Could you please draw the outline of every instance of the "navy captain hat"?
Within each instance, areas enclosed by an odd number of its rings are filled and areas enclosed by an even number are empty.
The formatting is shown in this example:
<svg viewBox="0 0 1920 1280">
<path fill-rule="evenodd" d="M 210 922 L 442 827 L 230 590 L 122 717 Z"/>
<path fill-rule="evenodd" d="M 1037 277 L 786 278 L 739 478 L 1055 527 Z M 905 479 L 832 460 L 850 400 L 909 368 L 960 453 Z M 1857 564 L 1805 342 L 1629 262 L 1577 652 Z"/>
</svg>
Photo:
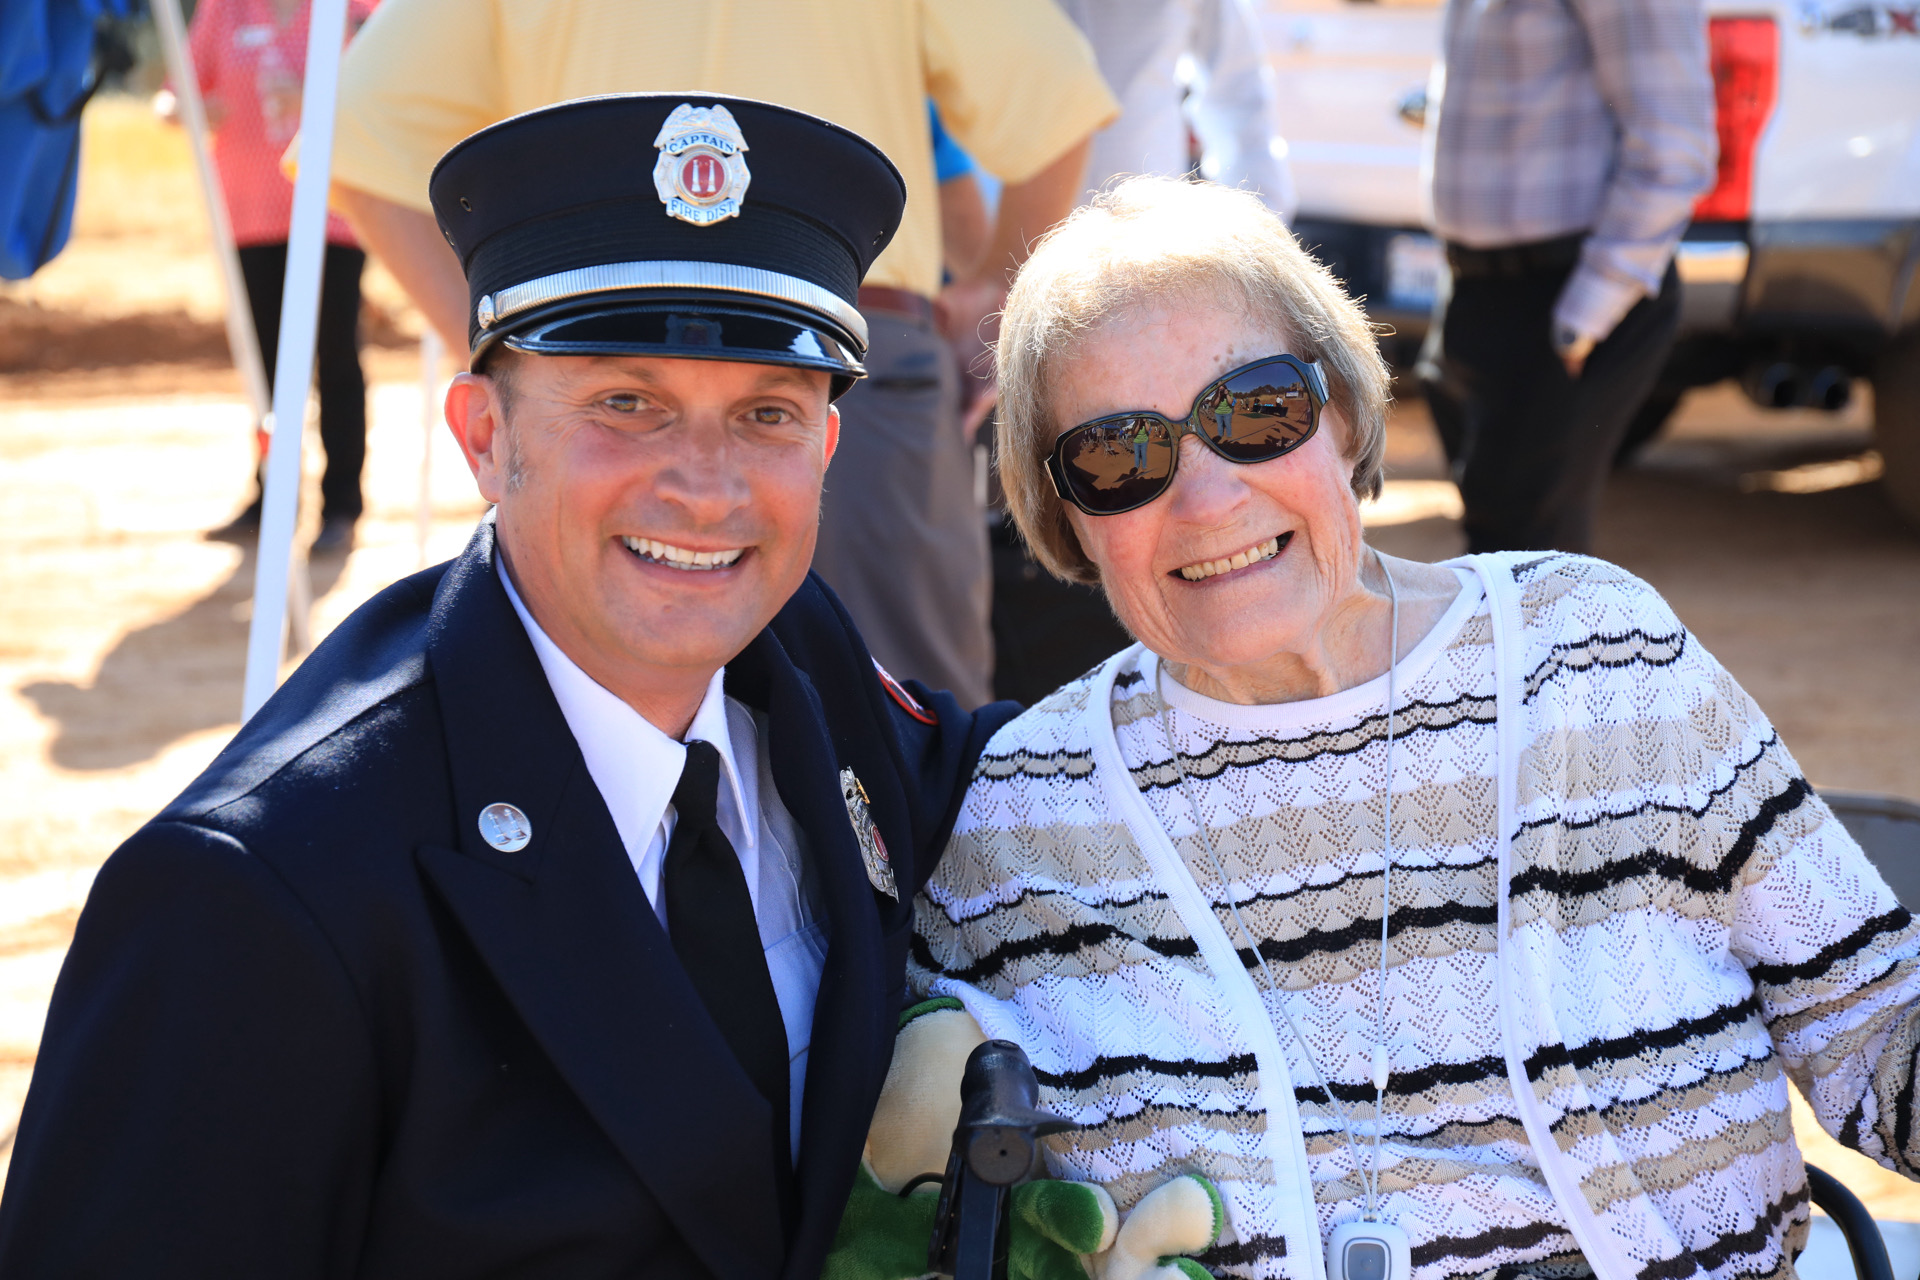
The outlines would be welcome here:
<svg viewBox="0 0 1920 1280">
<path fill-rule="evenodd" d="M 510 118 L 466 138 L 440 159 L 428 190 L 439 228 L 461 261 L 470 292 L 469 339 L 475 368 L 496 345 L 540 355 L 647 355 L 770 363 L 826 370 L 836 397 L 863 375 L 868 329 L 855 304 L 861 279 L 899 226 L 906 186 L 881 150 L 849 130 L 800 112 L 758 101 L 701 94 L 612 94 L 572 100 Z"/>
</svg>

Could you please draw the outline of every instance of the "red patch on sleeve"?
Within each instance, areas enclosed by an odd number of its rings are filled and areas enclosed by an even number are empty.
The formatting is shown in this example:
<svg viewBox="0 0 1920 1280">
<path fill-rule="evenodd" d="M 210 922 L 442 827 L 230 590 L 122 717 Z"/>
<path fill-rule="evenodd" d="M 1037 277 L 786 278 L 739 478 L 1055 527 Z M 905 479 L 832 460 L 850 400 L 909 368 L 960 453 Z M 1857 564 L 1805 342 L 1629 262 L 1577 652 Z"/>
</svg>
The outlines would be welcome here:
<svg viewBox="0 0 1920 1280">
<path fill-rule="evenodd" d="M 931 726 L 937 725 L 937 718 L 923 707 L 875 658 L 874 667 L 882 685 L 894 701 L 909 715 L 921 723 Z"/>
</svg>

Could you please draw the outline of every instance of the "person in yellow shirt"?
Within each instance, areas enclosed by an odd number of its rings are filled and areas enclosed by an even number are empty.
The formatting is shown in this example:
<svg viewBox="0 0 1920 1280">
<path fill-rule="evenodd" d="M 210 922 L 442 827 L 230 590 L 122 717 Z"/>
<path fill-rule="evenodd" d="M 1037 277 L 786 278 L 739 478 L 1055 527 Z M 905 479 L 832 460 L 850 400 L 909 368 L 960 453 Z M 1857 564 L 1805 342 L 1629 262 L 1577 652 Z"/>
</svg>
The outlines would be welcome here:
<svg viewBox="0 0 1920 1280">
<path fill-rule="evenodd" d="M 873 140 L 904 175 L 909 196 L 900 233 L 875 262 L 858 297 L 871 332 L 866 379 L 840 402 L 844 440 L 827 481 L 815 567 L 838 593 L 881 663 L 977 706 L 991 697 L 990 569 L 983 513 L 974 494 L 972 451 L 959 430 L 957 374 L 933 321 L 939 296 L 950 332 L 973 333 L 1003 300 L 1007 281 L 1037 237 L 1071 208 L 1082 191 L 1089 137 L 1118 113 L 1085 39 L 1050 0 L 744 0 L 696 4 L 641 0 L 386 0 L 349 49 L 342 68 L 333 201 L 458 351 L 473 321 L 462 271 L 427 210 L 427 175 L 447 148 L 483 126 L 549 103 L 590 94 L 649 90 L 753 97 L 816 115 Z M 939 206 L 926 104 L 931 98 L 952 136 L 1005 185 L 989 250 L 972 275 L 942 287 Z M 606 138 L 607 165 L 652 167 L 654 138 Z M 750 165 L 781 165 L 791 158 L 749 153 Z"/>
</svg>

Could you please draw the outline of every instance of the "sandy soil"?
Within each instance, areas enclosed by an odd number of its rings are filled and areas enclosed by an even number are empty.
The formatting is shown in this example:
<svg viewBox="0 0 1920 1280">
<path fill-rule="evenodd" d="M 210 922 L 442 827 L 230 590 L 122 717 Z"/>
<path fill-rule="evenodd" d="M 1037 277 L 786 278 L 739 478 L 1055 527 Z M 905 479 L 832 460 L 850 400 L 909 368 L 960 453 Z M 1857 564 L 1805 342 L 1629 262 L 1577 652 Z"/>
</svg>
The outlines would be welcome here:
<svg viewBox="0 0 1920 1280">
<path fill-rule="evenodd" d="M 52 985 L 94 870 L 118 842 L 187 783 L 235 729 L 253 563 L 241 550 L 200 540 L 243 501 L 252 431 L 233 372 L 203 350 L 180 363 L 140 364 L 113 359 L 112 344 L 80 342 L 83 358 L 0 363 L 0 504 L 12 526 L 0 560 L 0 787 L 10 819 L 0 830 L 0 1173 L 4 1170 Z M 1671 434 L 1610 488 L 1598 551 L 1650 579 L 1768 711 L 1817 786 L 1920 797 L 1920 684 L 1911 675 L 1920 647 L 1920 540 L 1900 527 L 1871 483 L 1819 487 L 1871 475 L 1864 402 L 1838 420 L 1754 411 L 1730 388 L 1691 397 Z M 114 322 L 218 332 L 219 291 L 178 140 L 120 101 L 90 111 L 79 236 L 69 252 L 29 284 L 0 287 L 0 357 L 23 322 L 81 332 Z M 313 566 L 317 636 L 384 584 L 422 564 L 414 532 L 424 433 L 417 367 L 403 351 L 374 350 L 368 517 L 353 556 Z M 1391 428 L 1389 494 L 1368 516 L 1376 542 L 1395 553 L 1436 560 L 1459 551 L 1458 502 L 1418 402 L 1398 409 Z M 1883 1218 L 1920 1220 L 1920 1189 L 1835 1146 L 1801 1114 L 1797 1126 L 1810 1157 L 1855 1187 Z M 481 509 L 459 456 L 442 434 L 433 441 L 428 558 L 457 552 Z M 385 302 L 397 342 L 419 327 L 394 294 Z"/>
</svg>

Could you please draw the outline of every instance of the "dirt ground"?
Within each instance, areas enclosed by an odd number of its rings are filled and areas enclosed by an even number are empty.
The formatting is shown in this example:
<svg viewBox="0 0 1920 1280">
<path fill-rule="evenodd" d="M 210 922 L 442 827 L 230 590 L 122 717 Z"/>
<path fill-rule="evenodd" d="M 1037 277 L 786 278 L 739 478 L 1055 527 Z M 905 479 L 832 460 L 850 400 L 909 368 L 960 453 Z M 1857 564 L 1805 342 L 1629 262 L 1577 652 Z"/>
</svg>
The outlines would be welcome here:
<svg viewBox="0 0 1920 1280">
<path fill-rule="evenodd" d="M 115 845 L 183 787 L 231 735 L 237 723 L 253 562 L 248 552 L 200 539 L 244 501 L 252 427 L 219 335 L 220 295 L 181 141 L 122 99 L 91 108 L 76 243 L 34 281 L 0 287 L 0 503 L 13 529 L 0 550 L 0 779 L 9 820 L 0 830 L 0 1171 L 3 1175 L 53 982 L 94 871 Z M 1610 487 L 1597 551 L 1649 579 L 1768 711 L 1816 786 L 1920 798 L 1920 539 L 1900 526 L 1872 483 L 1865 399 L 1841 417 L 1755 411 L 1731 388 L 1711 388 L 1688 399 L 1670 433 Z M 423 563 L 415 526 L 425 437 L 418 363 L 404 345 L 419 328 L 389 279 L 370 279 L 380 346 L 373 349 L 367 518 L 352 556 L 313 566 L 316 636 L 383 585 Z M 1397 408 L 1391 427 L 1389 493 L 1368 515 L 1374 540 L 1389 552 L 1437 560 L 1461 550 L 1457 503 L 1425 412 L 1416 401 Z M 482 510 L 461 460 L 442 431 L 431 444 L 427 560 L 455 554 Z M 1801 1114 L 1797 1126 L 1810 1157 L 1862 1194 L 1881 1218 L 1920 1221 L 1920 1189 L 1835 1146 Z"/>
</svg>

